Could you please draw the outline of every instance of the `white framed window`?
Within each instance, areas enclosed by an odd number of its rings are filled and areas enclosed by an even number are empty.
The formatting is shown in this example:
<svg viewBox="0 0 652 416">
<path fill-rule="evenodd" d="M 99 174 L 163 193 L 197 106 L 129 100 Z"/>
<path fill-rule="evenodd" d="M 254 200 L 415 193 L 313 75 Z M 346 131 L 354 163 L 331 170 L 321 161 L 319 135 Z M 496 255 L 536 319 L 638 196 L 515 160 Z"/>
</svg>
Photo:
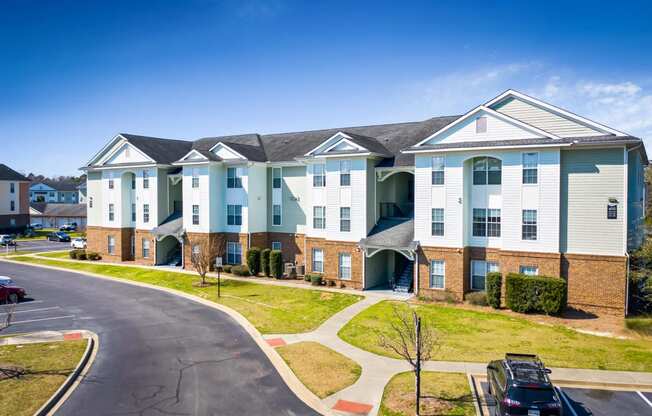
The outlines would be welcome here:
<svg viewBox="0 0 652 416">
<path fill-rule="evenodd" d="M 498 263 L 489 261 L 479 260 L 472 260 L 471 263 L 471 283 L 470 281 L 471 290 L 485 290 L 486 286 L 486 277 L 488 273 L 495 272 L 499 272 L 499 267 Z"/>
<path fill-rule="evenodd" d="M 430 288 L 437 289 L 445 289 L 445 260 L 431 260 L 430 265 Z"/>
<path fill-rule="evenodd" d="M 538 276 L 539 272 L 539 270 L 537 266 L 527 265 L 521 265 L 519 268 L 519 273 L 524 275 L 531 276 Z"/>
<path fill-rule="evenodd" d="M 109 173 L 108 182 L 108 189 L 114 189 L 114 184 L 113 173 L 111 172 Z M 51 198 L 54 197 L 54 192 L 50 192 L 49 195 Z"/>
<path fill-rule="evenodd" d="M 199 225 L 200 220 L 199 211 L 199 205 L 192 205 L 192 224 L 195 225 Z"/>
<path fill-rule="evenodd" d="M 136 180 L 135 175 L 131 175 L 131 189 L 134 190 L 136 189 Z"/>
<path fill-rule="evenodd" d="M 350 172 L 351 168 L 351 161 L 347 160 L 341 160 L 340 163 L 340 186 L 345 186 L 347 187 L 351 185 L 351 176 Z"/>
<path fill-rule="evenodd" d="M 432 166 L 431 181 L 432 185 L 445 185 L 445 161 L 443 156 L 437 156 L 432 158 Z"/>
<path fill-rule="evenodd" d="M 112 255 L 115 254 L 115 237 L 111 236 L 108 236 L 107 247 L 107 252 Z"/>
<path fill-rule="evenodd" d="M 272 225 L 277 226 L 283 225 L 282 224 L 282 206 L 278 204 L 274 204 L 272 207 L 272 216 L 273 216 L 272 220 Z"/>
<path fill-rule="evenodd" d="M 272 188 L 275 189 L 281 189 L 282 185 L 282 168 L 272 168 Z"/>
<path fill-rule="evenodd" d="M 15 193 L 15 183 L 11 182 L 10 185 L 10 193 L 13 193 L 11 194 Z"/>
<path fill-rule="evenodd" d="M 314 206 L 313 209 L 313 228 L 316 229 L 325 229 L 326 227 L 326 216 L 325 218 L 326 207 L 324 206 Z"/>
<path fill-rule="evenodd" d="M 487 132 L 487 117 L 478 117 L 476 120 L 476 134 L 482 134 Z"/>
<path fill-rule="evenodd" d="M 271 245 L 273 251 L 274 250 L 279 250 L 279 252 L 282 248 L 282 245 L 280 241 L 273 241 Z"/>
<path fill-rule="evenodd" d="M 16 201 L 12 200 L 10 202 L 10 211 L 15 211 L 15 202 Z"/>
<path fill-rule="evenodd" d="M 325 187 L 326 182 L 325 169 L 325 164 L 314 164 L 313 167 L 313 187 Z"/>
<path fill-rule="evenodd" d="M 149 204 L 143 204 L 143 222 L 145 223 L 149 223 L 150 215 L 149 208 Z"/>
<path fill-rule="evenodd" d="M 322 249 L 317 248 L 313 248 L 312 251 L 312 271 L 315 272 L 323 273 L 324 269 L 324 254 Z"/>
<path fill-rule="evenodd" d="M 444 208 L 433 208 L 431 214 L 431 236 L 444 236 L 445 227 L 444 226 Z"/>
<path fill-rule="evenodd" d="M 199 169 L 197 168 L 193 168 L 192 171 L 192 175 L 191 184 L 192 188 L 199 188 Z"/>
<path fill-rule="evenodd" d="M 227 188 L 242 188 L 242 180 L 241 169 L 233 167 L 229 167 L 227 170 Z"/>
<path fill-rule="evenodd" d="M 522 158 L 522 184 L 538 184 L 538 153 L 523 153 Z"/>
<path fill-rule="evenodd" d="M 238 242 L 227 242 L 227 264 L 241 264 L 242 260 L 242 245 Z"/>
<path fill-rule="evenodd" d="M 475 237 L 501 237 L 501 210 L 498 209 L 473 208 L 473 218 L 472 235 Z"/>
<path fill-rule="evenodd" d="M 351 230 L 351 220 L 350 207 L 340 207 L 340 232 L 350 232 Z"/>
<path fill-rule="evenodd" d="M 143 173 L 143 187 L 144 189 L 148 189 L 149 187 L 149 176 L 150 178 L 149 172 L 148 170 L 144 170 Z"/>
<path fill-rule="evenodd" d="M 537 240 L 537 210 L 522 210 L 522 240 Z"/>
<path fill-rule="evenodd" d="M 200 246 L 197 244 L 196 244 L 192 246 L 191 253 L 192 256 L 198 256 L 200 253 Z"/>
<path fill-rule="evenodd" d="M 227 205 L 227 225 L 242 225 L 242 205 Z"/>
<path fill-rule="evenodd" d="M 344 280 L 351 280 L 351 253 L 338 253 L 338 278 Z"/>
<path fill-rule="evenodd" d="M 473 185 L 500 185 L 501 183 L 502 162 L 498 159 L 490 157 L 475 157 L 473 160 Z"/>
<path fill-rule="evenodd" d="M 150 240 L 146 238 L 143 238 L 142 241 L 142 257 L 145 258 L 149 258 L 150 254 Z"/>
<path fill-rule="evenodd" d="M 501 237 L 501 209 L 487 209 L 487 237 Z"/>
<path fill-rule="evenodd" d="M 131 205 L 131 220 L 132 222 L 136 222 L 137 215 L 136 210 L 136 205 L 137 204 L 133 203 Z"/>
<path fill-rule="evenodd" d="M 114 221 L 115 217 L 115 208 L 114 204 L 110 203 L 108 206 L 108 213 L 109 221 Z"/>
</svg>

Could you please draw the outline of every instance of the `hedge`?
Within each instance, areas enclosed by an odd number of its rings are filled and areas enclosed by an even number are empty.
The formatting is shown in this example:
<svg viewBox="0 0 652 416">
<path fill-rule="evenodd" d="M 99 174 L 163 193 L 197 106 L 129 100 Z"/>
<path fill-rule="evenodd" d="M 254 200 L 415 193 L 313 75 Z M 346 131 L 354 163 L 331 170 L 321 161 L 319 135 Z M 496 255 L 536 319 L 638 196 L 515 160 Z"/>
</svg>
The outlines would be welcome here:
<svg viewBox="0 0 652 416">
<path fill-rule="evenodd" d="M 254 276 L 258 275 L 260 271 L 260 266 L 261 252 L 259 248 L 255 247 L 251 247 L 247 253 L 247 264 L 249 272 Z"/>
<path fill-rule="evenodd" d="M 245 265 L 234 265 L 236 266 L 232 266 L 231 271 L 232 274 L 239 276 L 250 276 L 250 272 L 247 266 Z"/>
<path fill-rule="evenodd" d="M 283 267 L 282 254 L 280 250 L 272 250 L 270 253 L 270 267 L 272 276 L 277 279 L 283 277 Z"/>
<path fill-rule="evenodd" d="M 322 283 L 322 275 L 317 273 L 314 273 L 310 275 L 310 277 L 311 285 L 316 286 L 320 286 Z"/>
<path fill-rule="evenodd" d="M 271 275 L 270 262 L 270 256 L 271 250 L 267 248 L 261 251 L 260 262 L 261 265 L 260 270 L 262 271 L 264 275 L 268 277 Z"/>
<path fill-rule="evenodd" d="M 486 277 L 486 287 L 487 301 L 490 306 L 496 309 L 499 309 L 501 305 L 502 276 L 499 272 L 489 272 Z"/>
<path fill-rule="evenodd" d="M 88 252 L 87 255 L 88 260 L 94 261 L 101 260 L 101 258 L 102 258 L 100 254 L 96 252 Z"/>
<path fill-rule="evenodd" d="M 222 270 L 226 273 L 231 273 L 232 271 L 232 267 L 234 266 L 230 265 L 223 265 Z"/>
<path fill-rule="evenodd" d="M 549 315 L 554 314 L 558 314 L 563 310 L 566 305 L 566 280 L 559 278 L 540 276 L 529 276 L 513 273 L 509 273 L 506 278 L 506 303 L 508 308 L 516 312 L 524 313 L 533 312 L 541 312 Z"/>
<path fill-rule="evenodd" d="M 474 292 L 470 292 L 465 295 L 465 300 L 469 303 L 473 305 L 482 306 L 487 306 L 488 303 L 487 294 L 485 291 L 478 291 Z"/>
</svg>

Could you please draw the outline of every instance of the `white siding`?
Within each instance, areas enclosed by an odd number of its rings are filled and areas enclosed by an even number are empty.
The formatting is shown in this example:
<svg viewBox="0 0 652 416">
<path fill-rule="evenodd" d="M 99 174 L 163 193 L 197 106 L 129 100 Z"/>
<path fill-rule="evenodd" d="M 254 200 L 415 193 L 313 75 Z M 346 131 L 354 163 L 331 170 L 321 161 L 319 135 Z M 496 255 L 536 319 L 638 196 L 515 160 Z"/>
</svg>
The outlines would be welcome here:
<svg viewBox="0 0 652 416">
<path fill-rule="evenodd" d="M 248 201 L 247 206 L 252 208 L 247 210 L 248 218 L 246 232 L 263 232 L 267 231 L 267 171 L 265 166 L 254 165 L 248 168 L 247 183 L 246 193 L 248 197 Z M 243 208 L 243 217 L 244 215 L 244 206 Z M 243 223 L 244 226 L 244 218 Z"/>
<path fill-rule="evenodd" d="M 236 233 L 246 233 L 248 229 L 249 210 L 247 190 L 249 186 L 248 169 L 245 163 L 241 165 L 229 165 L 228 167 L 236 167 L 242 180 L 242 188 L 226 188 L 225 204 L 223 208 L 223 213 L 225 224 L 224 231 Z M 227 224 L 227 205 L 242 205 L 242 223 L 240 226 Z M 223 180 L 226 187 L 227 175 L 227 168 L 225 166 Z"/>
<path fill-rule="evenodd" d="M 307 199 L 307 190 L 312 191 L 312 182 L 308 183 L 307 176 L 307 166 L 285 166 L 281 168 L 282 172 L 281 189 L 272 189 L 272 168 L 268 168 L 267 187 L 269 196 L 267 206 L 267 229 L 271 232 L 304 233 L 307 223 L 308 211 L 312 209 L 308 204 Z M 272 226 L 272 204 L 280 203 L 282 207 L 282 226 Z"/>
<path fill-rule="evenodd" d="M 102 172 L 88 172 L 87 177 L 87 195 L 88 199 L 87 206 L 87 224 L 90 226 L 104 226 L 103 215 L 106 208 L 103 202 L 103 187 Z M 91 198 L 93 203 L 93 207 L 90 207 L 90 202 Z"/>
<path fill-rule="evenodd" d="M 198 166 L 184 166 L 182 172 L 183 176 L 182 183 L 183 205 L 183 223 L 186 231 L 196 233 L 208 233 L 210 229 L 211 198 L 210 187 L 209 165 L 207 164 Z M 192 205 L 199 205 L 199 225 L 193 225 L 192 220 Z M 199 188 L 192 188 L 192 184 L 193 170 L 198 174 L 199 184 Z"/>
</svg>

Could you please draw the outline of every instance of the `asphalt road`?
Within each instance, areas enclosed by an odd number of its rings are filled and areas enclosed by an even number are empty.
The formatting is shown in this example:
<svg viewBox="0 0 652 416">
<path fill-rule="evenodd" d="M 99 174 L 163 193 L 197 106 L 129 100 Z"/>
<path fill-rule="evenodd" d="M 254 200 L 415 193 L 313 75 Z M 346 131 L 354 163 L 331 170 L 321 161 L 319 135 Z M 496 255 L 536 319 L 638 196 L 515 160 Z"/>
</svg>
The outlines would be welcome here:
<svg viewBox="0 0 652 416">
<path fill-rule="evenodd" d="M 13 251 L 15 248 L 18 252 L 23 251 L 46 251 L 67 250 L 71 249 L 70 242 L 65 242 L 49 241 L 43 239 L 39 240 L 34 240 L 18 241 L 16 247 L 10 246 L 8 250 Z M 6 250 L 6 246 L 2 246 L 4 247 L 0 247 L 0 252 L 4 253 Z"/>
<path fill-rule="evenodd" d="M 246 332 L 226 314 L 182 298 L 157 291 L 70 273 L 0 262 L 0 274 L 9 276 L 26 289 L 31 300 L 20 304 L 14 317 L 14 325 L 2 334 L 54 329 L 89 329 L 99 334 L 99 351 L 88 375 L 59 410 L 59 415 L 317 415 L 290 391 L 264 354 Z"/>
</svg>

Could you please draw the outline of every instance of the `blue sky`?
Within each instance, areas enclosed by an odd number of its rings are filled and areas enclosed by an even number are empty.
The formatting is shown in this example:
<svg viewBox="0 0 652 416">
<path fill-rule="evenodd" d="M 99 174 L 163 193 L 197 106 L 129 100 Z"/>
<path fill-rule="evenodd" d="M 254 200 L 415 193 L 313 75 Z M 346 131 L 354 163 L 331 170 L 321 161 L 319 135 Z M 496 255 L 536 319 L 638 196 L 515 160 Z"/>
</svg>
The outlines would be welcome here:
<svg viewBox="0 0 652 416">
<path fill-rule="evenodd" d="M 49 175 L 74 174 L 102 145 L 120 131 L 169 138 L 189 138 L 250 132 L 265 133 L 416 120 L 439 115 L 459 114 L 509 88 L 515 88 L 645 139 L 652 145 L 652 5 L 641 2 L 540 2 L 478 2 L 320 2 L 272 0 L 215 1 L 211 0 L 134 2 L 110 1 L 53 1 L 3 0 L 0 4 L 0 161 L 22 171 Z"/>
</svg>

